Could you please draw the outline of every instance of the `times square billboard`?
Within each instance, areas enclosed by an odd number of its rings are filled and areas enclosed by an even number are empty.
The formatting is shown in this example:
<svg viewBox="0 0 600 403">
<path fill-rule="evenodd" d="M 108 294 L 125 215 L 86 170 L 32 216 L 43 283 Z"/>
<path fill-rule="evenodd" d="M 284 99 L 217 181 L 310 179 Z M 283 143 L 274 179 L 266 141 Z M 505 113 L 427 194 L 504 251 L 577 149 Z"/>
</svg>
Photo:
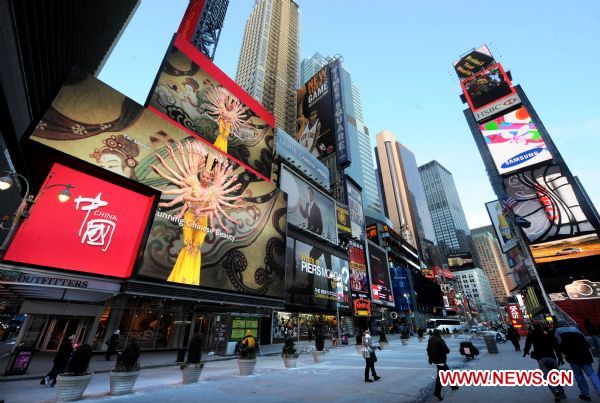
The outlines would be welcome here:
<svg viewBox="0 0 600 403">
<path fill-rule="evenodd" d="M 302 86 L 297 90 L 297 128 L 295 138 L 313 155 L 321 160 L 335 153 L 337 163 L 341 168 L 350 164 L 351 160 L 349 145 L 346 109 L 344 98 L 344 91 L 351 91 L 350 87 L 345 89 L 342 80 L 342 72 L 341 61 L 338 59 L 322 68 Z"/>
<path fill-rule="evenodd" d="M 33 130 L 30 140 L 159 190 L 161 195 L 137 276 L 161 282 L 283 298 L 286 219 L 286 204 L 284 193 L 250 166 L 226 153 L 188 128 L 143 107 L 90 75 L 74 71 Z"/>
</svg>

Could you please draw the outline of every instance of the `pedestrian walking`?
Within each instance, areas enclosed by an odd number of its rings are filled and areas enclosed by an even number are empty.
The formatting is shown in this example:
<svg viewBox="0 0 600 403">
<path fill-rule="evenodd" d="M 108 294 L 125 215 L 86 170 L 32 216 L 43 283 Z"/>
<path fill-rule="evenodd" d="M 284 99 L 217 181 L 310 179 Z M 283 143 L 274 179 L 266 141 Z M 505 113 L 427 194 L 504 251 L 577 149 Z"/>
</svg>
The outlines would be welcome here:
<svg viewBox="0 0 600 403">
<path fill-rule="evenodd" d="M 311 342 L 312 340 L 313 331 L 312 330 L 312 326 L 308 326 L 308 341 Z"/>
<path fill-rule="evenodd" d="M 108 347 L 107 348 L 105 355 L 106 360 L 109 361 L 111 360 L 111 356 L 116 352 L 119 340 L 120 330 L 117 329 L 111 336 L 109 340 L 106 343 Z"/>
<path fill-rule="evenodd" d="M 363 348 L 362 352 L 365 360 L 365 370 L 364 374 L 365 382 L 371 382 L 379 380 L 380 378 L 376 373 L 374 365 L 377 360 L 377 357 L 375 353 L 375 349 L 378 348 L 372 341 L 371 335 L 368 329 L 364 331 L 362 339 L 362 344 Z M 369 369 L 374 379 L 372 381 L 369 377 Z"/>
<path fill-rule="evenodd" d="M 527 336 L 524 349 L 523 358 L 530 354 L 531 357 L 531 358 L 537 360 L 540 369 L 544 375 L 545 380 L 550 370 L 557 370 L 564 362 L 557 343 L 554 337 L 553 329 L 544 329 L 540 323 L 535 323 L 532 330 Z M 555 403 L 566 397 L 563 386 L 549 386 L 550 391 L 552 392 L 555 398 Z M 533 346 L 533 351 L 529 352 Z"/>
<path fill-rule="evenodd" d="M 585 378 L 584 373 L 589 378 L 598 394 L 600 394 L 600 379 L 592 367 L 593 359 L 589 346 L 583 334 L 575 327 L 564 321 L 558 321 L 558 327 L 555 332 L 555 338 L 559 346 L 560 352 L 564 355 L 565 359 L 570 365 L 581 393 L 578 398 L 588 401 L 591 400 L 589 387 Z"/>
<path fill-rule="evenodd" d="M 63 339 L 59 348 L 54 358 L 53 363 L 53 367 L 45 377 L 41 380 L 40 385 L 49 385 L 54 387 L 56 383 L 56 379 L 58 375 L 64 373 L 73 351 L 73 345 L 72 345 L 75 335 L 71 335 L 67 338 Z"/>
<path fill-rule="evenodd" d="M 430 365 L 435 364 L 437 368 L 436 385 L 435 383 L 434 395 L 438 400 L 442 401 L 441 390 L 442 387 L 440 379 L 440 371 L 449 370 L 446 362 L 447 360 L 447 355 L 450 351 L 442 337 L 440 332 L 438 329 L 434 329 L 432 335 L 428 341 L 427 352 Z M 459 386 L 451 386 L 451 390 L 457 390 Z"/>
<path fill-rule="evenodd" d="M 513 345 L 515 349 L 515 351 L 521 351 L 520 346 L 520 336 L 516 329 L 512 326 L 509 326 L 507 333 L 507 336 Z"/>
</svg>

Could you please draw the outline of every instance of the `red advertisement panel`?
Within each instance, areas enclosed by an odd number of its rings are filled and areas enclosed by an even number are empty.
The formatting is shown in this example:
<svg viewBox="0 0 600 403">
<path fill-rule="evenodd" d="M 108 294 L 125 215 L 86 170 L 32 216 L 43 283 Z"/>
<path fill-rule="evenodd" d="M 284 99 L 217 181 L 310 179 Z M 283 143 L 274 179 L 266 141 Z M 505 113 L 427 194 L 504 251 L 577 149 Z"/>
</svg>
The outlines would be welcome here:
<svg viewBox="0 0 600 403">
<path fill-rule="evenodd" d="M 185 38 L 190 42 L 192 38 L 196 27 L 197 26 L 206 0 L 191 0 L 187 8 L 178 30 L 177 33 L 181 36 Z"/>
<path fill-rule="evenodd" d="M 525 322 L 521 311 L 518 304 L 508 304 L 505 308 L 508 314 L 510 322 L 515 329 L 522 335 L 527 333 Z"/>
<path fill-rule="evenodd" d="M 5 256 L 8 261 L 109 276 L 113 277 L 128 278 L 131 274 L 153 203 L 154 197 L 140 194 L 122 187 L 56 163 L 41 188 L 42 189 L 30 211 L 30 216 L 23 221 Z M 67 187 L 61 185 L 69 185 L 71 197 L 63 202 L 56 196 Z"/>
</svg>

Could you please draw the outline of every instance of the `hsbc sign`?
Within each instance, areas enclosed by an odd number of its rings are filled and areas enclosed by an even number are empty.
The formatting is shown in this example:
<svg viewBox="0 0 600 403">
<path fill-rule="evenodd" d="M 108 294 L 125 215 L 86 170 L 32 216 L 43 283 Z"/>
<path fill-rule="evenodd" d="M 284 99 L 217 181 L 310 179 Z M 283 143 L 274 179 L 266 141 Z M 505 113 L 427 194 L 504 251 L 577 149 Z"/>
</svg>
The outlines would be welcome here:
<svg viewBox="0 0 600 403">
<path fill-rule="evenodd" d="M 519 96 L 515 93 L 510 95 L 493 102 L 480 109 L 476 110 L 474 113 L 475 118 L 478 122 L 488 118 L 494 115 L 499 112 L 503 111 L 509 108 L 521 103 Z"/>
</svg>

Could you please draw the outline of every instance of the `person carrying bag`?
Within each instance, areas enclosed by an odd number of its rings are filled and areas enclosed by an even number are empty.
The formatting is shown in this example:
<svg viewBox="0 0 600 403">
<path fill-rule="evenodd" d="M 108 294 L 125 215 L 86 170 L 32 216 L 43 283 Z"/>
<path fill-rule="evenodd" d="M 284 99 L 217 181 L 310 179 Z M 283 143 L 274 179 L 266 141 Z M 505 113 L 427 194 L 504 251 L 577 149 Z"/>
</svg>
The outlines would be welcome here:
<svg viewBox="0 0 600 403">
<path fill-rule="evenodd" d="M 365 382 L 374 382 L 369 377 L 369 369 L 375 381 L 382 379 L 376 373 L 374 365 L 377 360 L 377 357 L 375 353 L 375 349 L 380 347 L 375 345 L 372 341 L 371 335 L 369 330 L 365 330 L 362 340 L 362 344 L 363 348 L 362 353 L 365 360 L 365 370 L 364 374 L 365 378 Z"/>
</svg>

